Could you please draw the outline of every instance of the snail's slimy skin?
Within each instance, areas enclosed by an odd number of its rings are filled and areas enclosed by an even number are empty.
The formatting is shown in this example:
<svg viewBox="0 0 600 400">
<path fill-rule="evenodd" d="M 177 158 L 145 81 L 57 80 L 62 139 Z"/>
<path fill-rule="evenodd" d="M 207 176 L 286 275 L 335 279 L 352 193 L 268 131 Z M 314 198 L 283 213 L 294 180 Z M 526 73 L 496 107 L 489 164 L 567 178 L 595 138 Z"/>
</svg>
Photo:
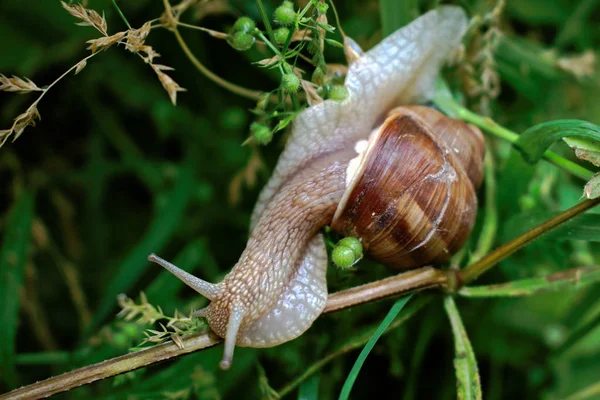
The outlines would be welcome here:
<svg viewBox="0 0 600 400">
<path fill-rule="evenodd" d="M 296 117 L 290 137 L 271 178 L 260 195 L 252 217 L 250 239 L 238 262 L 221 283 L 213 284 L 207 283 L 182 271 L 153 255 L 149 258 L 162 265 L 212 302 L 197 314 L 206 317 L 213 332 L 225 339 L 225 351 L 221 367 L 230 367 L 235 345 L 254 347 L 274 346 L 297 337 L 309 328 L 325 307 L 327 292 L 325 277 L 327 258 L 324 241 L 318 230 L 330 223 L 345 189 L 349 161 L 357 155 L 355 143 L 366 139 L 392 108 L 399 105 L 421 103 L 433 96 L 437 76 L 442 64 L 459 44 L 467 26 L 466 16 L 459 7 L 445 6 L 428 13 L 388 37 L 367 53 L 356 51 L 346 77 L 347 98 L 340 102 L 328 100 L 310 107 Z"/>
</svg>

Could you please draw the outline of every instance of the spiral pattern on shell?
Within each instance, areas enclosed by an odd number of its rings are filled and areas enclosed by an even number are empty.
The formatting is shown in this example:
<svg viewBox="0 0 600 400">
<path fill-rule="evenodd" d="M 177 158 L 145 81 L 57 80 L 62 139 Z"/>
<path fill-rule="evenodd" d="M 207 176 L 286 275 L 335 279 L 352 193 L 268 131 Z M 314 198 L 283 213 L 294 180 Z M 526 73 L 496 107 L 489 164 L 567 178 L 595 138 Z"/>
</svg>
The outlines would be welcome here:
<svg viewBox="0 0 600 400">
<path fill-rule="evenodd" d="M 349 182 L 331 225 L 334 230 L 346 236 L 355 236 L 361 239 L 366 252 L 374 259 L 386 265 L 404 269 L 447 261 L 449 257 L 464 245 L 474 225 L 477 208 L 476 190 L 482 182 L 485 147 L 482 134 L 477 128 L 446 116 L 434 109 L 422 106 L 398 107 L 391 111 L 385 121 L 371 136 L 366 150 L 359 155 L 360 161 Z"/>
</svg>

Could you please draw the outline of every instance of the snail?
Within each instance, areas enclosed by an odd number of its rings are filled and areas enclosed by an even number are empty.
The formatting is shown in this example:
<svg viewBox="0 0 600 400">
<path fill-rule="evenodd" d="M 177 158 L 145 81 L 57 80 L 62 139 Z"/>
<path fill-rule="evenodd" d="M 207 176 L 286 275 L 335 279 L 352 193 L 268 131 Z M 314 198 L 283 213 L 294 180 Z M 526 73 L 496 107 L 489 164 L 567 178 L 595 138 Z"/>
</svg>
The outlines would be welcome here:
<svg viewBox="0 0 600 400">
<path fill-rule="evenodd" d="M 432 108 L 400 105 L 421 104 L 432 97 L 439 70 L 452 51 L 459 45 L 467 26 L 467 19 L 462 9 L 454 6 L 443 6 L 425 14 L 388 37 L 368 52 L 356 49 L 345 80 L 348 96 L 344 101 L 328 100 L 310 107 L 297 116 L 289 139 L 272 176 L 260 195 L 251 219 L 250 236 L 238 262 L 222 281 L 216 284 L 203 281 L 153 254 L 148 259 L 164 267 L 212 303 L 193 314 L 206 318 L 212 330 L 226 342 L 220 367 L 230 368 L 235 346 L 271 347 L 296 338 L 308 329 L 324 309 L 327 299 L 326 271 L 327 253 L 321 228 L 328 225 L 342 234 L 360 237 L 367 254 L 382 263 L 400 268 L 408 268 L 445 260 L 464 243 L 472 228 L 477 207 L 475 192 L 482 178 L 483 139 L 478 129 L 447 117 Z"/>
</svg>

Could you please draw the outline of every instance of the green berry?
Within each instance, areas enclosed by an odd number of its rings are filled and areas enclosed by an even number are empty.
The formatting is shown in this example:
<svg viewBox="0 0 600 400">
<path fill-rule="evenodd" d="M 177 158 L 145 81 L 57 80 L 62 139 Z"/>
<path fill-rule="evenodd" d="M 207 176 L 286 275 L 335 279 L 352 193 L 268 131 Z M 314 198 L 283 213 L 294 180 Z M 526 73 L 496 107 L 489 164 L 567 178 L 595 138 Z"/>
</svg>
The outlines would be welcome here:
<svg viewBox="0 0 600 400">
<path fill-rule="evenodd" d="M 358 238 L 354 237 L 346 237 L 342 239 L 337 243 L 337 246 L 346 247 L 351 249 L 356 259 L 358 259 L 362 258 L 363 253 L 363 249 L 361 241 Z"/>
<path fill-rule="evenodd" d="M 274 15 L 274 21 L 279 24 L 285 26 L 292 24 L 296 18 L 296 13 L 294 10 L 292 2 L 288 1 L 284 1 L 281 6 L 276 9 Z"/>
<path fill-rule="evenodd" d="M 249 33 L 253 30 L 254 30 L 256 26 L 254 21 L 250 18 L 246 16 L 244 16 L 237 19 L 233 26 L 233 31 L 236 32 L 240 32 Z"/>
<path fill-rule="evenodd" d="M 251 125 L 250 129 L 253 135 L 254 140 L 259 144 L 266 145 L 272 140 L 273 134 L 271 130 L 268 126 L 255 122 Z"/>
<path fill-rule="evenodd" d="M 332 259 L 335 265 L 341 268 L 347 268 L 352 266 L 355 262 L 356 258 L 352 249 L 348 247 L 342 246 L 338 246 L 333 249 L 332 255 Z"/>
<path fill-rule="evenodd" d="M 252 35 L 241 31 L 237 31 L 230 35 L 228 42 L 235 49 L 239 51 L 244 51 L 250 49 L 253 45 L 256 39 Z"/>
<path fill-rule="evenodd" d="M 334 100 L 341 101 L 347 98 L 348 94 L 348 92 L 344 85 L 333 85 L 330 90 L 329 94 L 329 98 Z"/>
<path fill-rule="evenodd" d="M 287 73 L 282 76 L 281 85 L 284 90 L 288 92 L 292 93 L 297 91 L 300 85 L 300 79 L 293 73 Z"/>
<path fill-rule="evenodd" d="M 290 32 L 291 31 L 287 28 L 283 27 L 278 29 L 273 32 L 274 39 L 277 44 L 282 45 L 285 43 Z"/>
<path fill-rule="evenodd" d="M 329 7 L 329 5 L 325 3 L 317 3 L 316 8 L 319 14 L 326 14 Z"/>
</svg>

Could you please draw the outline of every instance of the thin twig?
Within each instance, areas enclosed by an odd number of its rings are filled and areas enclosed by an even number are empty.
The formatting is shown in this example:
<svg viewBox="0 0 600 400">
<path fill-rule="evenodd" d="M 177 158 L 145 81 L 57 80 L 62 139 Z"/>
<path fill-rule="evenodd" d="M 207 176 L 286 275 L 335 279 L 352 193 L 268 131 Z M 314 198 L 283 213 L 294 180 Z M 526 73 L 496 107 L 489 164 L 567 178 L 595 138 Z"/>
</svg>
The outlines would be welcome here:
<svg viewBox="0 0 600 400">
<path fill-rule="evenodd" d="M 172 341 L 71 371 L 12 391 L 0 396 L 0 400 L 31 399 L 46 397 L 103 379 L 144 367 L 169 359 L 209 348 L 221 343 L 221 339 L 209 331 L 205 331 L 183 337 L 182 341 L 184 346 L 182 350 Z M 403 280 L 402 276 L 408 276 L 410 281 L 418 284 L 416 289 L 435 286 L 438 281 L 442 280 L 432 267 L 425 267 L 420 269 L 406 272 L 384 280 L 383 287 L 391 290 L 377 290 L 377 282 L 335 293 L 329 296 L 327 305 L 323 314 L 337 311 L 387 296 L 413 292 Z M 426 280 L 429 275 L 433 281 L 427 284 Z M 394 284 L 398 289 L 392 290 Z"/>
<path fill-rule="evenodd" d="M 248 89 L 229 82 L 215 74 L 200 62 L 192 52 L 178 30 L 177 23 L 178 22 L 173 14 L 169 0 L 163 0 L 163 2 L 169 22 L 169 27 L 175 36 L 180 46 L 188 58 L 197 69 L 205 76 L 220 86 L 232 92 L 244 97 L 257 101 L 263 92 Z"/>
<path fill-rule="evenodd" d="M 465 283 L 472 281 L 501 261 L 540 236 L 558 226 L 578 215 L 592 208 L 600 203 L 600 198 L 595 199 L 586 200 L 574 206 L 525 233 L 494 250 L 478 261 L 458 273 L 460 279 Z"/>
</svg>

